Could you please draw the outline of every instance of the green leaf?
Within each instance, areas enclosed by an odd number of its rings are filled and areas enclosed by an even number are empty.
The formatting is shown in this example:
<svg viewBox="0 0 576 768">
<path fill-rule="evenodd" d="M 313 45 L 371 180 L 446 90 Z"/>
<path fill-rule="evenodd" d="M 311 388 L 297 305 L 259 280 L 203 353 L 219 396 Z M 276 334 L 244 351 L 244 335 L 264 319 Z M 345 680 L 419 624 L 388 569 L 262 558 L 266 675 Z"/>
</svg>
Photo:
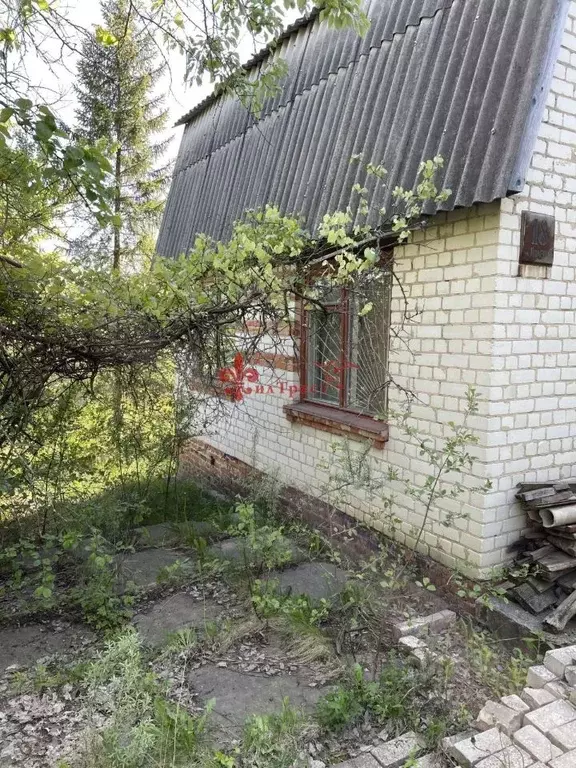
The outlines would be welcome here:
<svg viewBox="0 0 576 768">
<path fill-rule="evenodd" d="M 5 107 L 0 110 L 0 123 L 7 123 L 14 114 L 14 109 L 10 107 Z"/>
<path fill-rule="evenodd" d="M 54 132 L 53 128 L 46 122 L 42 120 L 36 122 L 35 127 L 36 136 L 42 141 L 46 141 L 50 139 Z"/>
<path fill-rule="evenodd" d="M 20 111 L 26 111 L 30 110 L 33 106 L 33 102 L 29 99 L 25 98 L 19 98 L 14 102 Z"/>
<path fill-rule="evenodd" d="M 109 30 L 108 30 L 103 27 L 98 25 L 95 29 L 95 37 L 97 42 L 102 45 L 106 47 L 112 46 L 117 44 L 118 40 L 114 34 Z"/>
<path fill-rule="evenodd" d="M 16 34 L 14 29 L 10 28 L 2 28 L 0 31 L 0 42 L 5 43 L 8 47 L 12 47 L 16 40 Z"/>
</svg>

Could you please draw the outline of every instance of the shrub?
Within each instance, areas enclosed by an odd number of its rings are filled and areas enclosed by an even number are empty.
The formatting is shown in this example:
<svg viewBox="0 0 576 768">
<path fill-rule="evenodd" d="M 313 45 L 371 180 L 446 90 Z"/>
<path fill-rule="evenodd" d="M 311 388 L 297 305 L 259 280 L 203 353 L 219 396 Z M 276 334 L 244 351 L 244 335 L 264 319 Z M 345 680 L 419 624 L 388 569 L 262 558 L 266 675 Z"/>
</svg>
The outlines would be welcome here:
<svg viewBox="0 0 576 768">
<path fill-rule="evenodd" d="M 166 698 L 164 689 L 156 675 L 147 667 L 137 633 L 132 628 L 110 642 L 88 669 L 86 677 L 88 682 L 87 698 L 107 717 L 106 726 L 95 733 L 84 757 L 88 765 L 100 768 L 141 768 L 186 765 L 194 765 L 202 750 L 207 717 L 210 707 L 200 716 L 196 717 Z"/>
</svg>

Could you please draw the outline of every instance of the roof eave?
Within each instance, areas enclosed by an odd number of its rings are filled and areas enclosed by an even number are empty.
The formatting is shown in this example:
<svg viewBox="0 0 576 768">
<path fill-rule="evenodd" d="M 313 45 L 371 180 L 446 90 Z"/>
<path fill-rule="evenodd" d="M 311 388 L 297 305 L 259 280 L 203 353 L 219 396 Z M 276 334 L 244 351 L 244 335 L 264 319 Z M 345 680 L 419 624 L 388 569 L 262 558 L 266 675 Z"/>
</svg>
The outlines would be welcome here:
<svg viewBox="0 0 576 768">
<path fill-rule="evenodd" d="M 277 37 L 248 60 L 248 61 L 241 65 L 241 69 L 248 72 L 268 57 L 279 43 L 290 36 L 299 29 L 306 26 L 316 18 L 320 12 L 320 8 L 316 7 L 306 15 L 299 18 L 291 24 L 286 27 Z M 200 114 L 226 92 L 225 82 L 216 85 L 212 92 L 187 113 L 177 120 L 174 127 L 186 124 Z"/>
<path fill-rule="evenodd" d="M 557 62 L 569 8 L 570 0 L 558 0 L 551 26 L 550 39 L 547 56 L 543 64 L 532 99 L 532 107 L 519 148 L 517 158 L 508 185 L 508 195 L 516 194 L 523 191 L 539 131 L 542 122 L 555 67 Z"/>
</svg>

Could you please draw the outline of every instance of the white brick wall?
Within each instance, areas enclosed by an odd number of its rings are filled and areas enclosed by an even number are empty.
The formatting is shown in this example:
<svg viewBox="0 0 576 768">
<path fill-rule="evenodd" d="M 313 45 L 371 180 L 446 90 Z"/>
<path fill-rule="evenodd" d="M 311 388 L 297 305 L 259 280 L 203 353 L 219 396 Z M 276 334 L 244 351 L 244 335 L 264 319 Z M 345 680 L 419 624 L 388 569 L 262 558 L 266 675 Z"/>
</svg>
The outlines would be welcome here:
<svg viewBox="0 0 576 768">
<path fill-rule="evenodd" d="M 514 499 L 514 486 L 521 481 L 541 481 L 576 476 L 576 88 L 576 2 L 572 0 L 561 49 L 525 188 L 522 194 L 502 201 L 498 254 L 499 270 L 495 285 L 495 351 L 504 358 L 502 388 L 492 378 L 488 393 L 489 413 L 501 421 L 500 429 L 489 438 L 497 441 L 499 470 L 493 492 L 486 497 L 486 504 L 502 527 L 487 543 L 484 565 L 498 564 L 502 559 L 501 545 L 512 543 L 526 526 L 525 515 Z M 520 239 L 520 216 L 524 209 L 556 216 L 555 264 L 551 267 L 533 266 L 523 267 L 519 277 L 518 254 Z"/>
<path fill-rule="evenodd" d="M 479 437 L 472 474 L 463 481 L 466 489 L 457 501 L 447 500 L 430 514 L 420 549 L 445 564 L 484 576 L 507 558 L 506 549 L 526 526 L 525 517 L 513 499 L 516 483 L 576 476 L 576 205 L 576 0 L 572 0 L 569 19 L 524 193 L 499 202 L 438 216 L 425 232 L 416 233 L 411 243 L 395 251 L 397 270 L 412 307 L 418 306 L 422 313 L 409 329 L 410 351 L 397 342 L 389 360 L 394 380 L 418 394 L 412 421 L 421 434 L 437 440 L 448 433 L 447 421 L 461 419 L 468 385 L 476 386 L 482 398 L 480 413 L 469 422 Z M 404 480 L 389 483 L 377 494 L 351 489 L 336 499 L 327 494 L 334 436 L 320 430 L 288 422 L 282 410 L 286 395 L 252 395 L 239 405 L 223 404 L 224 413 L 206 442 L 313 495 L 331 499 L 352 516 L 380 530 L 390 532 L 388 499 L 393 495 L 392 512 L 400 521 L 393 535 L 409 545 L 423 520 L 423 507 L 406 493 L 403 481 L 421 484 L 428 470 L 415 443 L 393 426 L 384 450 L 370 450 L 367 459 L 376 473 L 394 467 Z M 529 267 L 519 277 L 520 213 L 526 208 L 556 217 L 556 245 L 554 267 Z M 393 324 L 399 324 L 401 292 L 395 285 L 393 296 Z M 289 384 L 297 384 L 297 374 L 279 371 L 275 374 Z M 494 483 L 486 495 L 474 490 L 488 478 Z M 442 524 L 449 511 L 464 515 L 448 526 Z M 399 393 L 391 392 L 391 405 L 399 403 Z M 350 450 L 362 450 L 362 444 L 350 441 Z M 263 378 L 272 374 L 261 369 Z"/>
<path fill-rule="evenodd" d="M 433 226 L 415 236 L 411 244 L 396 250 L 397 270 L 410 301 L 410 309 L 421 309 L 419 317 L 406 329 L 410 336 L 409 349 L 399 341 L 393 346 L 390 358 L 391 372 L 398 384 L 415 392 L 419 397 L 413 408 L 413 424 L 423 436 L 441 437 L 448 434 L 447 421 L 462 419 L 468 384 L 484 389 L 491 367 L 499 362 L 491 355 L 493 345 L 495 276 L 499 270 L 498 254 L 500 203 L 438 216 Z M 401 474 L 399 482 L 382 481 L 382 488 L 372 493 L 356 488 L 334 495 L 330 477 L 335 471 L 333 447 L 343 441 L 329 433 L 307 426 L 290 424 L 282 410 L 289 397 L 277 393 L 270 395 L 253 393 L 240 404 L 222 404 L 223 412 L 206 442 L 309 493 L 334 502 L 357 519 L 390 534 L 388 498 L 393 494 L 392 514 L 400 519 L 393 533 L 400 542 L 413 543 L 424 516 L 424 507 L 405 492 L 405 482 L 421 484 L 430 470 L 420 457 L 417 443 L 392 425 L 390 439 L 383 450 L 371 449 L 366 459 L 371 465 L 373 476 L 384 476 L 390 465 Z M 486 510 L 486 497 L 472 490 L 499 468 L 491 463 L 500 449 L 488 440 L 490 425 L 486 401 L 483 413 L 471 420 L 480 437 L 480 445 L 472 450 L 478 455 L 472 477 L 465 479 L 466 490 L 457 503 L 446 499 L 442 509 L 432 509 L 420 549 L 449 566 L 460 565 L 473 572 L 483 567 L 485 536 L 495 536 L 495 514 Z M 297 384 L 297 374 L 260 368 L 261 382 Z M 403 306 L 400 288 L 395 285 L 392 302 L 392 325 L 400 326 Z M 442 522 L 450 511 L 465 515 L 447 527 Z M 397 390 L 391 391 L 391 405 L 400 406 L 404 400 Z M 350 440 L 349 450 L 364 451 L 364 444 Z"/>
</svg>

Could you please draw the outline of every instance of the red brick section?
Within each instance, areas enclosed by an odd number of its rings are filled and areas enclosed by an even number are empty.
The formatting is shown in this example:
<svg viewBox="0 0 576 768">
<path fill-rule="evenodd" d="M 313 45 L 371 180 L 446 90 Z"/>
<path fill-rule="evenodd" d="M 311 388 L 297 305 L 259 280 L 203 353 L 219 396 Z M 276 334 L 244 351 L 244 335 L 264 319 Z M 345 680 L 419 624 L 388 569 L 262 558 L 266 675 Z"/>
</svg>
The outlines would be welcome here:
<svg viewBox="0 0 576 768">
<path fill-rule="evenodd" d="M 321 500 L 290 486 L 283 486 L 280 491 L 279 504 L 281 510 L 286 516 L 302 520 L 320 531 L 340 546 L 351 556 L 366 555 L 378 551 L 379 541 L 377 533 L 363 528 L 357 529 L 358 522 L 345 513 Z M 246 492 L 249 479 L 263 480 L 265 475 L 244 462 L 196 440 L 189 440 L 180 456 L 180 476 L 199 480 L 201 484 L 222 492 L 241 495 Z M 352 529 L 356 530 L 353 538 L 348 533 Z"/>
<path fill-rule="evenodd" d="M 383 541 L 405 553 L 402 557 L 406 560 L 412 553 L 375 531 L 362 526 L 348 514 L 321 500 L 291 486 L 283 486 L 280 491 L 279 504 L 281 512 L 288 517 L 303 521 L 323 534 L 348 557 L 356 559 L 375 554 Z M 189 440 L 180 455 L 180 477 L 197 480 L 203 486 L 232 495 L 245 495 L 249 479 L 263 480 L 266 475 L 242 461 L 198 440 Z M 455 597 L 456 588 L 452 571 L 427 557 L 416 555 L 416 562 L 422 574 L 427 575 L 449 601 L 462 611 L 474 614 L 474 604 Z"/>
<path fill-rule="evenodd" d="M 248 359 L 248 364 L 263 367 L 267 367 L 276 370 L 282 370 L 290 372 L 297 370 L 297 359 L 293 356 L 288 356 L 277 354 L 268 354 L 257 352 Z"/>
</svg>

